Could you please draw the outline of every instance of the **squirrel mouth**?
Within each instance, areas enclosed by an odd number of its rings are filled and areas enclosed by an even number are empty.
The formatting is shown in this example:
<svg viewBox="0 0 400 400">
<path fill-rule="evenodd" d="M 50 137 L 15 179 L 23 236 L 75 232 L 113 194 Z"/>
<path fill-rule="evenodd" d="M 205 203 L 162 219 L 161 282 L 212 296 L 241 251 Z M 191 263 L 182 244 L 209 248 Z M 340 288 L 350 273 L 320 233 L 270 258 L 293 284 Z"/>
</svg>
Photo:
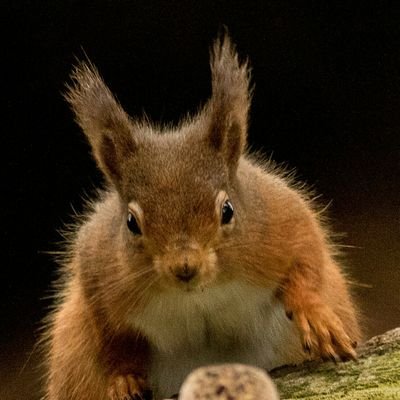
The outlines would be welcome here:
<svg viewBox="0 0 400 400">
<path fill-rule="evenodd" d="M 205 287 L 204 285 L 200 285 L 192 286 L 187 285 L 186 287 L 183 287 L 183 289 L 185 292 L 192 293 L 203 293 L 205 289 Z"/>
<path fill-rule="evenodd" d="M 173 287 L 178 290 L 185 293 L 192 294 L 198 294 L 204 292 L 206 285 L 202 282 L 200 282 L 198 278 L 194 280 L 189 282 L 183 282 L 175 280 L 173 284 Z"/>
<path fill-rule="evenodd" d="M 178 282 L 178 288 L 183 291 L 189 293 L 199 293 L 204 291 L 204 285 L 203 285 L 198 282 L 194 282 L 182 283 Z"/>
</svg>

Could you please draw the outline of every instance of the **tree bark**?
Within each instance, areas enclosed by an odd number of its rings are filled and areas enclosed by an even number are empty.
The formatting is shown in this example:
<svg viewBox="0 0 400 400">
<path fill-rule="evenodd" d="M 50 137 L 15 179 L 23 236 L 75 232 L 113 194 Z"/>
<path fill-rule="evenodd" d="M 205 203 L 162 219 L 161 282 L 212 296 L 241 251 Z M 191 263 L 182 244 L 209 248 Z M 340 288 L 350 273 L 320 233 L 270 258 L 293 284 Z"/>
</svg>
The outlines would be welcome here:
<svg viewBox="0 0 400 400">
<path fill-rule="evenodd" d="M 295 367 L 284 367 L 271 372 L 271 376 L 277 387 L 282 400 L 298 399 L 315 400 L 370 400 L 374 399 L 385 400 L 400 400 L 400 327 L 372 338 L 358 348 L 358 360 L 354 362 L 337 363 L 327 362 L 323 363 L 311 362 Z"/>
</svg>

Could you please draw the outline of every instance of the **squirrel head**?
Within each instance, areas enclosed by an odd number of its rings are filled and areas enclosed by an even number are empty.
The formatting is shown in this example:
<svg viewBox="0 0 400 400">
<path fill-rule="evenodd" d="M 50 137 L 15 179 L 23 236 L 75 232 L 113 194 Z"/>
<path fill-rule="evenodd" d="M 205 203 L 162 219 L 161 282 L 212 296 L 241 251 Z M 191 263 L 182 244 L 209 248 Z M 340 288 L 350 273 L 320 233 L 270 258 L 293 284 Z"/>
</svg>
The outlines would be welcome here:
<svg viewBox="0 0 400 400">
<path fill-rule="evenodd" d="M 205 284 L 215 279 L 217 259 L 216 248 L 235 228 L 235 205 L 231 198 L 237 179 L 237 171 L 239 160 L 246 147 L 247 123 L 251 92 L 249 88 L 250 75 L 247 62 L 240 63 L 234 46 L 226 33 L 222 38 L 216 40 L 211 50 L 210 61 L 212 81 L 212 96 L 200 112 L 192 119 L 183 121 L 176 129 L 159 129 L 146 122 L 136 121 L 128 116 L 103 81 L 95 67 L 89 62 L 81 62 L 72 73 L 73 84 L 69 86 L 65 96 L 74 111 L 77 121 L 89 140 L 95 160 L 110 184 L 117 190 L 121 203 L 121 218 L 127 249 L 134 249 L 135 254 L 142 253 L 150 257 L 153 270 L 169 285 L 194 286 Z"/>
</svg>

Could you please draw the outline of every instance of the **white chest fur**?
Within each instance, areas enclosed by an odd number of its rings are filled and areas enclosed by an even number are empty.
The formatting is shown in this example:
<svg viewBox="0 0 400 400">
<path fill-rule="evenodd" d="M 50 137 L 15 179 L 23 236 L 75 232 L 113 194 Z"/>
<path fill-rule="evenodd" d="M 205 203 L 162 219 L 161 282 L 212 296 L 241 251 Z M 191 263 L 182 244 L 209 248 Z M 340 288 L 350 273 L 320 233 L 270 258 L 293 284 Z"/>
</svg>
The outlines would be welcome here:
<svg viewBox="0 0 400 400">
<path fill-rule="evenodd" d="M 177 392 L 183 380 L 190 371 L 198 366 L 226 362 L 241 362 L 269 369 L 285 364 L 299 362 L 304 359 L 298 333 L 292 323 L 286 316 L 282 306 L 273 296 L 271 290 L 256 287 L 240 282 L 233 282 L 196 293 L 178 291 L 154 297 L 140 316 L 135 316 L 131 323 L 145 333 L 152 343 L 152 364 L 150 374 L 150 381 L 156 392 L 156 396 L 167 396 Z"/>
</svg>

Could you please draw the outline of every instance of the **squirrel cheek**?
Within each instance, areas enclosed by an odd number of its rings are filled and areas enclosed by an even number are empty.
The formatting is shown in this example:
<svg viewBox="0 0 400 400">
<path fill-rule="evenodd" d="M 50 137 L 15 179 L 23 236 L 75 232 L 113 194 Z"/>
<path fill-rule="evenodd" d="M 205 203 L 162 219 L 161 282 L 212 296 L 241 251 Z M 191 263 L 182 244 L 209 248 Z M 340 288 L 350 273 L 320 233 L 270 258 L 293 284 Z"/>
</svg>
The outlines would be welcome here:
<svg viewBox="0 0 400 400">
<path fill-rule="evenodd" d="M 204 264 L 202 270 L 200 271 L 201 277 L 201 283 L 205 284 L 210 283 L 216 279 L 217 275 L 217 257 L 216 253 L 212 250 L 207 251 L 207 260 Z"/>
</svg>

